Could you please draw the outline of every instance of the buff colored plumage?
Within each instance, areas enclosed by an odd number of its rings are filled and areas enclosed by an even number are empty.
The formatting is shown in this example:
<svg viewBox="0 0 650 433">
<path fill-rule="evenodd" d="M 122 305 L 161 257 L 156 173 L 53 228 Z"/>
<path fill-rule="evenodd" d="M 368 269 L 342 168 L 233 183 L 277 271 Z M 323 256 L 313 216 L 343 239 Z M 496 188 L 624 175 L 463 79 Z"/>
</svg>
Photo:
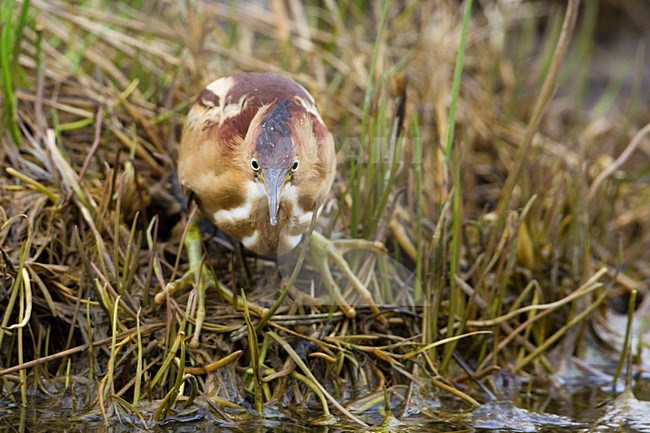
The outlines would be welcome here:
<svg viewBox="0 0 650 433">
<path fill-rule="evenodd" d="M 324 124 L 312 97 L 303 87 L 291 80 L 272 73 L 241 73 L 214 81 L 203 90 L 189 112 L 181 140 L 178 169 L 181 186 L 187 192 L 191 192 L 203 213 L 223 231 L 256 253 L 269 256 L 283 255 L 293 249 L 308 228 L 314 212 L 319 212 L 330 191 L 336 172 L 335 148 L 332 136 Z"/>
<path fill-rule="evenodd" d="M 273 73 L 241 73 L 213 81 L 201 92 L 189 111 L 180 143 L 178 170 L 181 188 L 193 197 L 204 215 L 223 231 L 253 252 L 269 257 L 275 257 L 288 253 L 297 246 L 329 195 L 336 172 L 336 161 L 333 137 L 323 122 L 312 96 L 296 82 Z M 160 304 L 182 287 L 193 282 L 198 296 L 191 347 L 197 347 L 206 315 L 205 300 L 207 287 L 219 287 L 227 297 L 229 290 L 219 284 L 214 274 L 201 260 L 200 231 L 195 221 L 189 220 L 185 242 L 188 253 L 189 270 L 180 278 L 167 284 L 153 299 Z M 336 294 L 341 292 L 328 269 L 328 260 L 335 260 L 350 283 L 367 297 L 367 291 L 343 259 L 335 241 L 330 241 L 314 230 L 310 242 L 311 262 Z M 363 240 L 345 243 L 346 250 L 353 248 L 381 250 L 381 245 Z M 354 308 L 341 304 L 345 314 L 351 317 L 355 315 Z"/>
</svg>

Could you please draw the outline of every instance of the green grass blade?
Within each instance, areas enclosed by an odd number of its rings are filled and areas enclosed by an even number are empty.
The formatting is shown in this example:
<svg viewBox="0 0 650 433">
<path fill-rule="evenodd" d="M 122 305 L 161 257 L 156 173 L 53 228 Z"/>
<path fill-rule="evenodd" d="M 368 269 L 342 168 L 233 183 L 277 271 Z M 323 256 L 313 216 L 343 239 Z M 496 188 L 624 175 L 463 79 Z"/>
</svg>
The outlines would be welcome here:
<svg viewBox="0 0 650 433">
<path fill-rule="evenodd" d="M 451 99 L 448 120 L 445 153 L 446 162 L 448 166 L 452 163 L 453 181 L 452 212 L 452 226 L 451 255 L 449 259 L 449 275 L 448 282 L 450 289 L 450 296 L 448 318 L 448 337 L 462 333 L 462 327 L 454 329 L 454 323 L 461 314 L 464 296 L 462 292 L 457 286 L 455 280 L 459 258 L 459 248 L 461 241 L 461 183 L 460 168 L 461 154 L 460 147 L 456 146 L 453 163 L 451 160 L 455 129 L 455 116 L 462 73 L 467 33 L 471 16 L 472 0 L 468 0 L 465 5 L 460 41 L 455 65 Z M 445 346 L 441 369 L 445 369 L 452 356 L 456 346 L 456 341 Z"/>
</svg>

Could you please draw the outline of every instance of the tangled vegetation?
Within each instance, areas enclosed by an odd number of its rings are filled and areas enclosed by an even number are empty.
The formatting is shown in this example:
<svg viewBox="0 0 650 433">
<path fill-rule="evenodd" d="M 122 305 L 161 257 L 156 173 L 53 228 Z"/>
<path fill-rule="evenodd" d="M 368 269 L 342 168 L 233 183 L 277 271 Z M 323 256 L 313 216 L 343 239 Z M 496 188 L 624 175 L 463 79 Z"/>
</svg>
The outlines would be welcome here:
<svg viewBox="0 0 650 433">
<path fill-rule="evenodd" d="M 618 71 L 603 70 L 596 41 L 602 30 L 603 15 L 625 13 L 606 2 L 507 1 L 464 3 L 453 1 L 272 1 L 266 9 L 254 2 L 3 0 L 0 51 L 3 113 L 0 152 L 0 271 L 0 372 L 3 404 L 21 405 L 56 396 L 71 414 L 94 413 L 100 418 L 149 425 L 193 406 L 224 422 L 280 411 L 289 418 L 327 425 L 337 417 L 361 425 L 373 423 L 378 409 L 390 408 L 401 416 L 418 414 L 435 420 L 441 410 L 468 409 L 496 399 L 513 399 L 517 389 L 598 372 L 613 384 L 631 381 L 632 365 L 643 365 L 643 321 L 650 278 L 650 166 L 647 46 L 637 43 Z M 183 237 L 189 213 L 175 179 L 175 155 L 186 110 L 206 83 L 239 70 L 278 72 L 296 79 L 312 93 L 338 144 L 339 165 L 332 200 L 318 230 L 333 239 L 365 239 L 383 243 L 387 252 L 361 252 L 351 243 L 343 257 L 374 299 L 371 303 L 348 285 L 339 256 L 329 264 L 347 302 L 345 307 L 317 294 L 320 283 L 306 263 L 296 281 L 288 284 L 297 256 L 282 264 L 254 257 L 204 224 L 204 259 L 219 281 L 207 295 L 208 314 L 198 349 L 189 348 L 196 302 L 192 284 L 157 305 L 153 296 L 188 269 Z M 268 313 L 283 289 L 290 293 L 270 318 Z M 629 6 L 647 12 L 644 2 L 631 1 Z"/>
</svg>

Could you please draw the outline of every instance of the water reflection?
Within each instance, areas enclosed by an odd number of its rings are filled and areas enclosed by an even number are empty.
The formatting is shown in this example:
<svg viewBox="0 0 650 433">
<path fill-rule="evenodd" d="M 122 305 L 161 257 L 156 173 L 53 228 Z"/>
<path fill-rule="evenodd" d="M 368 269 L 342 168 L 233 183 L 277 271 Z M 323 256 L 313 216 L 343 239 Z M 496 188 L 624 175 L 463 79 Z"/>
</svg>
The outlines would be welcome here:
<svg viewBox="0 0 650 433">
<path fill-rule="evenodd" d="M 650 432 L 650 403 L 637 399 L 631 390 L 614 398 L 600 386 L 590 386 L 583 384 L 580 388 L 576 384 L 566 388 L 572 392 L 564 393 L 552 387 L 536 389 L 536 393 L 530 393 L 530 387 L 520 387 L 513 400 L 486 403 L 473 410 L 446 411 L 442 408 L 430 409 L 417 415 L 410 415 L 401 420 L 385 415 L 380 407 L 375 407 L 358 415 L 373 426 L 362 431 L 369 432 L 404 432 L 408 433 L 431 432 L 532 432 L 555 433 L 627 431 Z M 26 409 L 6 401 L 0 407 L 0 433 L 41 433 L 50 432 L 61 433 L 106 432 L 114 433 L 151 431 L 176 433 L 185 432 L 314 432 L 331 433 L 363 430 L 359 426 L 350 424 L 341 418 L 333 425 L 316 425 L 317 415 L 291 418 L 286 410 L 271 411 L 272 416 L 256 417 L 249 414 L 236 422 L 225 422 L 210 412 L 209 405 L 200 402 L 167 418 L 165 422 L 143 426 L 137 420 L 131 421 L 123 418 L 121 424 L 115 416 L 110 418 L 112 425 L 105 426 L 100 415 L 94 411 L 75 413 L 60 406 L 61 399 L 41 399 L 35 398 Z M 638 381 L 635 387 L 635 392 L 648 395 L 650 388 L 647 381 Z M 155 404 L 139 408 L 147 420 Z M 542 406 L 546 413 L 536 412 Z"/>
</svg>

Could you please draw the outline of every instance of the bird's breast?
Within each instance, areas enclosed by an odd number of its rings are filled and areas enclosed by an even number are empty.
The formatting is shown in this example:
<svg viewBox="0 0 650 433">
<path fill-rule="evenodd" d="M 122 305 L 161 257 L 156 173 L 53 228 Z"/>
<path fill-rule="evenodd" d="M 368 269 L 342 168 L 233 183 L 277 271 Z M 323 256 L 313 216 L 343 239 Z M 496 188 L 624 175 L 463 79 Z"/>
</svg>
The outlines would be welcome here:
<svg viewBox="0 0 650 433">
<path fill-rule="evenodd" d="M 243 223 L 249 221 L 265 198 L 265 194 L 262 188 L 256 183 L 252 181 L 247 181 L 240 188 L 243 192 L 244 201 L 234 206 L 226 208 L 221 208 L 215 211 L 212 216 L 214 221 L 217 225 L 230 225 Z"/>
<path fill-rule="evenodd" d="M 232 237 L 242 242 L 245 247 L 252 251 L 262 255 L 273 256 L 281 255 L 290 251 L 298 245 L 304 232 L 308 229 L 313 215 L 313 210 L 302 208 L 297 187 L 290 184 L 285 187 L 282 195 L 278 217 L 278 224 L 274 226 L 270 224 L 270 217 L 267 197 L 261 185 L 253 181 L 247 181 L 243 186 L 245 200 L 229 208 L 219 208 L 211 214 L 213 222 L 223 231 Z"/>
<path fill-rule="evenodd" d="M 232 237 L 242 242 L 249 250 L 261 241 L 257 222 L 257 218 L 261 209 L 265 204 L 266 196 L 262 188 L 253 181 L 246 181 L 240 187 L 240 196 L 244 199 L 236 202 L 231 206 L 225 206 L 225 202 L 215 202 L 216 210 L 212 209 L 211 215 L 213 223 L 223 231 Z"/>
</svg>

